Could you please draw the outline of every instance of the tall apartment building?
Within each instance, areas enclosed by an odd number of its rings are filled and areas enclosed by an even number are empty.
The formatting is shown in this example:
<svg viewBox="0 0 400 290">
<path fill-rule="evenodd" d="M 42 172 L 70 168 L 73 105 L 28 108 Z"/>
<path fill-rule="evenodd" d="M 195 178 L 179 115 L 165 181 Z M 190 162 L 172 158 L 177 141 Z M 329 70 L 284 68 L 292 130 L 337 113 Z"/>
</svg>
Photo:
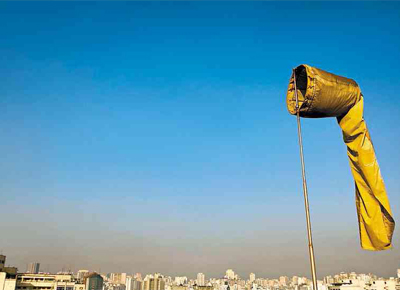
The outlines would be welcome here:
<svg viewBox="0 0 400 290">
<path fill-rule="evenodd" d="M 181 277 L 175 277 L 174 282 L 177 285 L 186 285 L 188 282 L 188 278 L 185 276 Z"/>
<path fill-rule="evenodd" d="M 228 269 L 226 272 L 226 276 L 224 276 L 228 279 L 235 279 L 235 274 L 233 270 L 232 269 Z"/>
<path fill-rule="evenodd" d="M 255 274 L 254 273 L 250 273 L 249 278 L 249 279 L 252 284 L 255 280 Z"/>
<path fill-rule="evenodd" d="M 137 280 L 135 279 L 133 283 L 133 290 L 142 290 L 142 284 L 143 282 L 139 280 Z"/>
<path fill-rule="evenodd" d="M 135 279 L 131 276 L 127 276 L 126 279 L 126 284 L 125 282 L 126 290 L 134 290 L 134 281 Z"/>
<path fill-rule="evenodd" d="M 40 273 L 39 272 L 40 267 L 40 263 L 34 262 L 29 264 L 27 269 L 27 273 L 36 274 Z"/>
<path fill-rule="evenodd" d="M 126 273 L 112 273 L 110 274 L 110 278 L 112 282 L 112 283 L 117 284 L 121 284 L 125 285 L 126 281 L 127 275 Z"/>
<path fill-rule="evenodd" d="M 127 274 L 125 273 L 121 273 L 120 280 L 120 284 L 121 284 L 125 285 L 126 283 Z"/>
<path fill-rule="evenodd" d="M 165 290 L 165 282 L 162 276 L 158 274 L 153 275 L 147 275 L 143 282 L 143 290 Z"/>
<path fill-rule="evenodd" d="M 280 276 L 279 278 L 279 282 L 281 286 L 287 286 L 289 282 L 289 278 L 286 276 Z"/>
<path fill-rule="evenodd" d="M 142 282 L 138 280 L 131 276 L 127 276 L 126 281 L 126 290 L 141 290 L 141 288 Z"/>
<path fill-rule="evenodd" d="M 110 275 L 110 279 L 113 284 L 120 284 L 121 278 L 121 274 L 119 273 L 111 273 Z"/>
<path fill-rule="evenodd" d="M 197 276 L 197 281 L 196 281 L 198 286 L 205 286 L 205 275 L 202 273 L 198 273 Z"/>
<path fill-rule="evenodd" d="M 92 273 L 86 276 L 86 289 L 84 290 L 103 290 L 103 281 L 104 283 L 102 276 L 96 273 Z M 59 290 L 58 288 L 57 290 Z"/>
</svg>

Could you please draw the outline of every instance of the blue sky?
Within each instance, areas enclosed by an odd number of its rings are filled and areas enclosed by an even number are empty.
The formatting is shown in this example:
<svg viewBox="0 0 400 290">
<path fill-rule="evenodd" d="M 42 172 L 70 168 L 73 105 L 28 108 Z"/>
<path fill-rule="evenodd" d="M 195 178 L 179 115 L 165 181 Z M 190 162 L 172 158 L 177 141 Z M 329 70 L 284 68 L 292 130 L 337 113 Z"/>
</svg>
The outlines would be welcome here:
<svg viewBox="0 0 400 290">
<path fill-rule="evenodd" d="M 108 271 L 163 272 L 170 275 L 204 273 L 217 276 L 230 267 L 246 277 L 251 271 L 262 276 L 293 275 L 309 275 L 295 118 L 287 113 L 285 102 L 286 87 L 293 67 L 305 63 L 354 79 L 359 83 L 365 98 L 365 115 L 388 192 L 395 219 L 399 220 L 400 102 L 399 98 L 400 2 L 283 2 L 168 2 L 4 3 L 0 4 L 0 149 L 2 153 L 0 193 L 1 207 L 1 232 L 0 247 L 10 263 L 24 270 L 27 262 L 38 261 L 53 271 L 66 267 Z M 398 266 L 400 237 L 396 230 L 393 250 L 379 253 L 364 252 L 359 247 L 352 178 L 340 129 L 335 119 L 303 120 L 304 146 L 319 276 L 346 270 L 370 272 L 392 277 Z"/>
</svg>

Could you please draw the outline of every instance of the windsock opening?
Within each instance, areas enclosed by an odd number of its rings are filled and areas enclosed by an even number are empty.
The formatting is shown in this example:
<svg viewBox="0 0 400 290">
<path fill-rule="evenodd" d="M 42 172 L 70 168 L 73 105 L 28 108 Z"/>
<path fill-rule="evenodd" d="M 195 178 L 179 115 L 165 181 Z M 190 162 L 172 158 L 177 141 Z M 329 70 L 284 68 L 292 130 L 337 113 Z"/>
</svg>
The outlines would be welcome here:
<svg viewBox="0 0 400 290">
<path fill-rule="evenodd" d="M 304 64 L 296 67 L 290 80 L 287 93 L 287 107 L 289 112 L 294 115 L 297 114 L 296 103 L 294 91 L 294 87 L 293 74 L 294 73 L 296 77 L 296 84 L 298 99 L 300 117 L 312 118 L 333 117 L 343 117 L 361 98 L 361 91 L 357 84 L 354 80 L 342 77 Z"/>
<path fill-rule="evenodd" d="M 297 88 L 302 94 L 304 96 L 306 95 L 307 83 L 307 71 L 305 67 L 306 66 L 300 65 L 295 70 L 296 82 L 296 86 Z"/>
</svg>

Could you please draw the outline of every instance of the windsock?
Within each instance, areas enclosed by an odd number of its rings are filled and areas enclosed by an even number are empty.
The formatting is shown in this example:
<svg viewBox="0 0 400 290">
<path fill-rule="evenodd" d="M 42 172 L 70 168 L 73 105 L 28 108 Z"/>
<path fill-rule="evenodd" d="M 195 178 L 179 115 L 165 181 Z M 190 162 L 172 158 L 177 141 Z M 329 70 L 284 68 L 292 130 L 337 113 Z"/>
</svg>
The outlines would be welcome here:
<svg viewBox="0 0 400 290">
<path fill-rule="evenodd" d="M 300 117 L 313 118 L 336 117 L 343 134 L 344 141 L 347 146 L 347 152 L 353 177 L 355 182 L 355 193 L 361 248 L 368 250 L 385 250 L 392 247 L 392 237 L 395 225 L 385 187 L 369 133 L 363 117 L 363 96 L 358 85 L 354 80 L 332 74 L 328 72 L 306 65 L 300 65 L 293 71 L 296 75 L 296 84 Z M 287 106 L 289 113 L 293 115 L 297 115 L 296 102 L 294 91 L 294 77 L 292 73 L 287 92 Z"/>
</svg>

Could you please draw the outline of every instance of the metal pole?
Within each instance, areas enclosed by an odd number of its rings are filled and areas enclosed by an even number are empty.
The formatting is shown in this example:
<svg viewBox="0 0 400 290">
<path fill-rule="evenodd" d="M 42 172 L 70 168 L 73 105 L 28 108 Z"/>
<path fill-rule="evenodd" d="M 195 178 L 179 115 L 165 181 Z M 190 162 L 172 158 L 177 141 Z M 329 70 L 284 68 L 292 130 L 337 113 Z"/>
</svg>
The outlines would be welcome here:
<svg viewBox="0 0 400 290">
<path fill-rule="evenodd" d="M 294 87 L 294 92 L 296 101 L 297 123 L 298 132 L 298 136 L 300 151 L 300 157 L 301 161 L 302 173 L 303 191 L 305 207 L 307 227 L 308 240 L 309 254 L 313 284 L 313 290 L 318 290 L 317 286 L 317 282 L 316 269 L 314 251 L 313 247 L 312 236 L 310 216 L 309 210 L 308 193 L 306 180 L 305 169 L 303 150 L 300 118 L 299 113 L 299 109 L 297 89 L 296 78 L 296 74 L 295 69 L 293 69 Z"/>
</svg>

